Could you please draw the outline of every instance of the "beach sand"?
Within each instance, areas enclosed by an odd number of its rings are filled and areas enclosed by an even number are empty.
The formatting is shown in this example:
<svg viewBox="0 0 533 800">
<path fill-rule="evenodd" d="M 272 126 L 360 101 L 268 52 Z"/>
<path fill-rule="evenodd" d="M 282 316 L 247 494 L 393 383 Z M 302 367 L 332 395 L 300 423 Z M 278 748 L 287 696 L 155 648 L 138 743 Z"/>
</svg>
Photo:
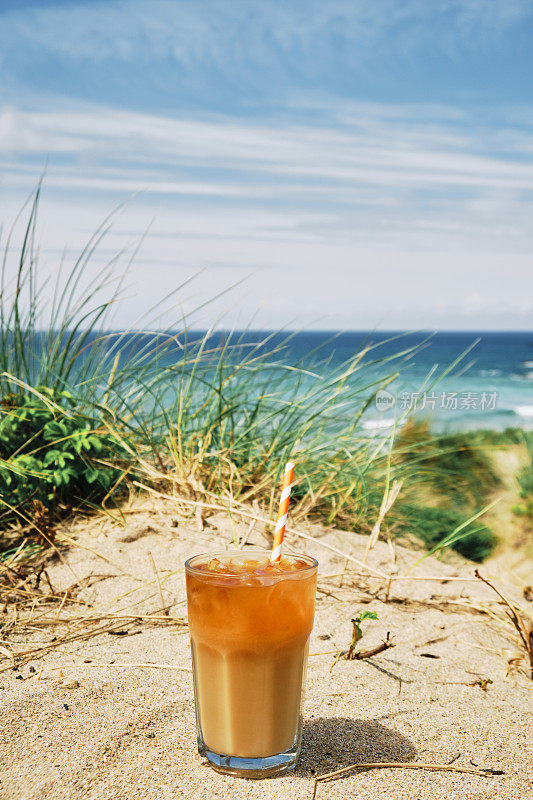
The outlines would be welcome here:
<svg viewBox="0 0 533 800">
<path fill-rule="evenodd" d="M 490 800 L 533 799 L 533 681 L 510 669 L 507 661 L 517 649 L 510 630 L 473 608 L 495 600 L 490 589 L 472 580 L 474 566 L 453 555 L 444 562 L 429 557 L 410 572 L 427 580 L 393 581 L 388 602 L 383 602 L 385 587 L 382 578 L 362 578 L 360 568 L 322 546 L 326 543 L 361 560 L 367 538 L 306 523 L 301 532 L 318 538 L 314 543 L 287 536 L 287 547 L 317 556 L 320 564 L 319 592 L 308 669 L 302 756 L 295 774 L 256 782 L 223 776 L 211 770 L 197 753 L 188 631 L 183 624 L 160 626 L 124 619 L 119 635 L 104 633 L 83 642 L 65 643 L 19 669 L 0 672 L 0 797 L 4 800 L 136 799 L 226 798 L 277 800 L 312 797 L 315 776 L 360 761 L 413 761 L 494 768 L 506 774 L 492 777 L 386 768 L 359 773 L 317 786 L 317 798 L 360 798 L 366 800 Z M 146 499 L 125 510 L 124 521 L 95 520 L 77 523 L 65 532 L 80 542 L 49 568 L 52 585 L 67 588 L 76 577 L 101 576 L 78 596 L 100 610 L 144 615 L 159 610 L 162 604 L 151 559 L 162 583 L 163 601 L 177 620 L 186 616 L 183 561 L 194 553 L 226 549 L 234 537 L 248 534 L 250 543 L 268 546 L 260 526 L 249 533 L 249 521 L 218 514 L 209 518 L 201 531 L 195 520 L 178 516 L 172 503 Z M 351 617 L 365 609 L 378 611 L 379 621 L 365 623 L 361 648 L 379 644 L 389 630 L 396 646 L 365 661 L 340 661 L 331 669 L 335 651 L 347 648 L 351 638 Z M 368 565 L 384 573 L 405 574 L 421 554 L 395 545 L 395 560 L 388 543 L 379 542 L 369 555 Z M 497 562 L 491 563 L 491 575 L 508 581 L 506 592 L 531 610 L 508 575 L 496 575 Z M 50 640 L 59 631 L 45 630 L 19 637 L 28 642 Z M 476 680 L 491 680 L 485 692 Z M 65 605 L 69 613 L 79 613 L 79 606 Z M 154 667 L 131 666 L 150 662 L 166 666 Z M 462 579 L 443 582 L 443 576 Z"/>
</svg>

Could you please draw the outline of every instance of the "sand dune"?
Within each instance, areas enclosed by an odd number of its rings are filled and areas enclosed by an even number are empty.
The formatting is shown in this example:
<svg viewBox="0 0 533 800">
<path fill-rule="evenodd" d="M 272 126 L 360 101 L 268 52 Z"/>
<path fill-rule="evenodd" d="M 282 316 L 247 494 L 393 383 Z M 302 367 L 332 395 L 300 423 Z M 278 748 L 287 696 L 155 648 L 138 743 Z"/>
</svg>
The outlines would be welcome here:
<svg viewBox="0 0 533 800">
<path fill-rule="evenodd" d="M 531 747 L 533 728 L 532 681 L 507 663 L 517 649 L 511 630 L 482 611 L 489 608 L 500 615 L 490 590 L 472 579 L 474 566 L 456 556 L 444 562 L 429 557 L 409 574 L 425 580 L 393 580 L 385 603 L 386 580 L 371 576 L 324 545 L 362 559 L 366 537 L 304 524 L 302 533 L 318 537 L 315 542 L 288 537 L 286 545 L 317 556 L 320 564 L 316 622 L 311 641 L 302 757 L 295 775 L 256 782 L 217 775 L 197 755 L 188 632 L 180 620 L 185 615 L 183 561 L 192 553 L 223 549 L 248 532 L 250 544 L 268 545 L 260 530 L 249 531 L 249 522 L 218 514 L 207 520 L 201 532 L 196 522 L 177 516 L 175 508 L 156 500 L 128 509 L 122 524 L 101 520 L 78 524 L 67 531 L 82 545 L 68 549 L 64 564 L 57 562 L 48 570 L 53 584 L 64 588 L 85 575 L 101 576 L 77 598 L 91 601 L 90 613 L 123 613 L 113 632 L 61 645 L 18 669 L 0 673 L 0 796 L 5 800 L 35 800 L 181 798 L 311 798 L 315 776 L 358 761 L 418 761 L 501 769 L 506 774 L 492 777 L 397 769 L 367 771 L 318 785 L 317 798 L 412 800 L 448 798 L 504 800 L 533 798 Z M 396 646 L 366 661 L 340 661 L 331 669 L 335 653 L 350 643 L 351 617 L 364 608 L 376 610 L 380 620 L 367 623 L 361 646 L 377 645 L 390 630 Z M 370 568 L 386 575 L 403 576 L 422 554 L 380 541 L 367 559 Z M 127 614 L 160 614 L 161 597 L 176 625 L 127 619 Z M 61 628 L 20 635 L 19 649 L 61 634 Z M 497 573 L 497 562 L 491 562 L 491 574 L 500 581 L 506 578 L 508 595 L 532 609 L 510 577 Z M 80 606 L 66 604 L 62 613 L 80 614 Z M 152 558 L 161 584 L 161 593 L 152 566 Z"/>
</svg>

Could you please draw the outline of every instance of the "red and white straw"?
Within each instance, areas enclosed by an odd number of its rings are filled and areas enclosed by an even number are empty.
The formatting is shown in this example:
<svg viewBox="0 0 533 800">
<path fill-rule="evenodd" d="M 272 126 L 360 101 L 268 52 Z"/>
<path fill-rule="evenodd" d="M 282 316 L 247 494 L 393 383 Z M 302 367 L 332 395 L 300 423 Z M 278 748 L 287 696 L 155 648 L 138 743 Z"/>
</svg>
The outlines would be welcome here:
<svg viewBox="0 0 533 800">
<path fill-rule="evenodd" d="M 295 465 L 293 462 L 288 462 L 285 468 L 282 491 L 280 501 L 272 551 L 270 561 L 272 563 L 280 561 L 282 548 L 282 544 L 286 525 L 289 502 L 293 481 Z"/>
</svg>

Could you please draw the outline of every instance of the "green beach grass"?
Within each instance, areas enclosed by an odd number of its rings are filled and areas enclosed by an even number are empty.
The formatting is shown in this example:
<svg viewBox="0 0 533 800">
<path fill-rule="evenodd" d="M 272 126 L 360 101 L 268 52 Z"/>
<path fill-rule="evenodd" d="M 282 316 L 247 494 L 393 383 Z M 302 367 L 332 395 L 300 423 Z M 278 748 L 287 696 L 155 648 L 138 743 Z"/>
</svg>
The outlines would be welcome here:
<svg viewBox="0 0 533 800">
<path fill-rule="evenodd" d="M 461 436 L 437 437 L 403 419 L 386 435 L 369 435 L 360 422 L 377 394 L 397 376 L 403 358 L 411 352 L 398 336 L 397 354 L 385 357 L 371 344 L 337 369 L 317 370 L 317 353 L 312 362 L 286 363 L 283 342 L 274 345 L 268 336 L 251 345 L 237 332 L 227 332 L 222 345 L 214 346 L 210 330 L 202 336 L 192 335 L 188 319 L 179 316 L 166 330 L 151 330 L 149 316 L 161 312 L 156 306 L 129 331 L 112 332 L 113 313 L 121 302 L 129 255 L 123 252 L 99 270 L 96 280 L 88 269 L 113 220 L 107 218 L 70 268 L 63 267 L 54 283 L 45 281 L 40 274 L 36 238 L 40 185 L 25 210 L 28 221 L 5 236 L 1 281 L 0 346 L 0 540 L 5 555 L 19 544 L 21 535 L 47 542 L 57 519 L 121 504 L 121 497 L 136 481 L 198 498 L 217 498 L 231 511 L 233 503 L 256 503 L 272 515 L 284 466 L 289 457 L 297 461 L 297 480 L 291 512 L 295 522 L 309 517 L 350 530 L 369 533 L 378 517 L 383 497 L 395 480 L 401 484 L 400 494 L 382 524 L 382 530 L 414 534 L 431 548 L 438 548 L 456 528 L 461 531 L 451 546 L 473 559 L 482 560 L 493 548 L 496 536 L 478 520 L 461 527 L 487 504 L 487 496 L 499 480 L 481 451 Z"/>
</svg>

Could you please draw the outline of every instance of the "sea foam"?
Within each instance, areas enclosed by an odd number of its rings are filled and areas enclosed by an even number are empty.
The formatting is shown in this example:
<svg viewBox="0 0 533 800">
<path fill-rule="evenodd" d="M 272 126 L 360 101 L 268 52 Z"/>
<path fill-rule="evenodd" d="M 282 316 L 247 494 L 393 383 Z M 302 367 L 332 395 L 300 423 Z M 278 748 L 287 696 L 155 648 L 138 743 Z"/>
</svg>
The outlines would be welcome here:
<svg viewBox="0 0 533 800">
<path fill-rule="evenodd" d="M 365 420 L 361 423 L 363 428 L 369 430 L 379 429 L 391 427 L 394 423 L 394 419 L 381 419 L 379 420 Z"/>
<path fill-rule="evenodd" d="M 527 418 L 533 418 L 533 406 L 529 405 L 524 405 L 522 406 L 517 406 L 513 408 L 514 412 L 518 415 Z"/>
</svg>

